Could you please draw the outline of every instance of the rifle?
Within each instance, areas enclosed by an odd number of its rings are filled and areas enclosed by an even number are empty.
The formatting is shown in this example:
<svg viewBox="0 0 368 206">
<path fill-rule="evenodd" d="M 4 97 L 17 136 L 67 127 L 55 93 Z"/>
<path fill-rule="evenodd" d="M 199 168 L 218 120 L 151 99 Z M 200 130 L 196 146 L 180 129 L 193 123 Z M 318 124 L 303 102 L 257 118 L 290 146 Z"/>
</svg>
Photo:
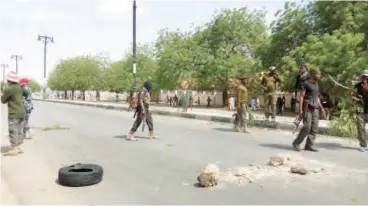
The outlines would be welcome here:
<svg viewBox="0 0 368 206">
<path fill-rule="evenodd" d="M 361 95 L 356 91 L 353 89 L 343 85 L 342 84 L 338 82 L 329 75 L 327 76 L 337 85 L 351 92 L 350 94 L 352 95 L 352 99 L 354 103 L 358 104 L 358 106 L 363 107 L 364 104 L 362 99 L 362 95 Z"/>
</svg>

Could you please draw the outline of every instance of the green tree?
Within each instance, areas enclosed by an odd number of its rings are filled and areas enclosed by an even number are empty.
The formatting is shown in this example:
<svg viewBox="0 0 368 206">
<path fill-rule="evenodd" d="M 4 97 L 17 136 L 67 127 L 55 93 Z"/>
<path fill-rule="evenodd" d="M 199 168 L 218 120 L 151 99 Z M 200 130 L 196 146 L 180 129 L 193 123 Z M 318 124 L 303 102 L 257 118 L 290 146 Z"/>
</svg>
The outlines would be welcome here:
<svg viewBox="0 0 368 206">
<path fill-rule="evenodd" d="M 252 12 L 245 8 L 231 10 L 226 9 L 216 13 L 210 23 L 206 24 L 206 26 L 201 32 L 200 46 L 207 56 L 203 67 L 199 69 L 198 78 L 203 82 L 211 82 L 214 88 L 223 91 L 223 99 L 226 100 L 228 99 L 227 95 L 229 87 L 229 80 L 240 75 L 251 75 L 261 70 L 262 64 L 260 57 L 267 39 L 265 21 L 265 12 L 256 10 Z"/>
<path fill-rule="evenodd" d="M 29 86 L 32 90 L 32 92 L 40 92 L 41 90 L 41 85 L 36 81 L 32 79 L 29 79 L 28 86 L 29 84 Z"/>
</svg>

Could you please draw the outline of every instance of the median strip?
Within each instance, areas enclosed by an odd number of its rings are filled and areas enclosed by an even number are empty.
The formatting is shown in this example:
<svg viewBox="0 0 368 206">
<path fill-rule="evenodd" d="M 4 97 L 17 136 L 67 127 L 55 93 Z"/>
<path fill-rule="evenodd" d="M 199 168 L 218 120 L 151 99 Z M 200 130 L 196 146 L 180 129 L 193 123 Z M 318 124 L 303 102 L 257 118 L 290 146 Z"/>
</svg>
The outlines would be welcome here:
<svg viewBox="0 0 368 206">
<path fill-rule="evenodd" d="M 192 119 L 202 120 L 207 121 L 227 123 L 232 123 L 234 118 L 229 115 L 229 116 L 222 114 L 203 114 L 189 113 L 181 112 L 167 111 L 160 109 L 152 108 L 151 110 L 152 114 L 167 116 L 178 117 Z M 97 102 L 81 102 L 61 100 L 53 100 L 37 99 L 33 100 L 38 101 L 67 104 L 82 106 L 102 108 L 106 109 L 124 111 L 132 111 L 127 106 L 123 105 L 112 105 L 107 103 Z M 289 123 L 287 122 L 276 122 L 260 120 L 249 120 L 248 123 L 249 126 L 265 128 L 270 129 L 289 130 L 291 131 L 295 125 L 291 122 Z M 319 134 L 328 134 L 328 127 L 319 126 Z"/>
</svg>

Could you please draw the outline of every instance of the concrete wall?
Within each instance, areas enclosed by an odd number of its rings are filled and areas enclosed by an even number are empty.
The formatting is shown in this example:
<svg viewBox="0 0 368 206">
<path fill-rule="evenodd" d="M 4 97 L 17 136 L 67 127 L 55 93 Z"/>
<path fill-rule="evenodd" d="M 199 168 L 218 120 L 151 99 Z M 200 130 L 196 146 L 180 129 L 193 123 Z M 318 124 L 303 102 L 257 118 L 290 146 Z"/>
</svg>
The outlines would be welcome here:
<svg viewBox="0 0 368 206">
<path fill-rule="evenodd" d="M 196 104 L 199 97 L 201 105 L 206 105 L 208 96 L 212 99 L 211 105 L 221 106 L 223 101 L 222 100 L 222 92 L 210 92 L 206 91 L 202 92 L 196 91 L 192 91 L 177 90 L 173 91 L 152 92 L 151 97 L 151 102 L 157 102 L 167 103 L 167 97 L 174 97 L 176 94 L 180 100 L 185 91 L 191 93 L 194 101 L 194 105 L 198 105 Z M 116 101 L 117 94 L 115 93 L 104 91 L 100 91 L 100 101 Z M 96 91 L 85 91 L 85 97 L 86 101 L 96 101 Z M 290 108 L 290 101 L 292 94 L 288 93 L 281 93 L 281 92 L 276 95 L 279 96 L 285 96 L 286 100 L 286 108 Z M 249 94 L 249 102 L 253 95 L 254 96 L 257 97 L 261 107 L 264 107 L 264 101 L 263 94 L 259 95 L 255 94 Z M 129 93 L 119 93 L 118 96 L 119 101 L 125 101 L 129 95 Z M 78 100 L 82 93 L 81 91 L 74 91 L 74 99 Z M 67 94 L 69 99 L 71 99 L 72 92 L 68 90 Z M 58 92 L 62 95 L 64 95 L 64 92 Z"/>
</svg>

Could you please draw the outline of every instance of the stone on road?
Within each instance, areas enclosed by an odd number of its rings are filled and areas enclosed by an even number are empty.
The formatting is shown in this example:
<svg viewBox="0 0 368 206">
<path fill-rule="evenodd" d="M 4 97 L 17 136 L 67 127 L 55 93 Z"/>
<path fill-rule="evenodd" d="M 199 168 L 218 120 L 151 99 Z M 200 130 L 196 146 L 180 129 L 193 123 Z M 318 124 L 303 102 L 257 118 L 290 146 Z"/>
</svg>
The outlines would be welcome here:
<svg viewBox="0 0 368 206">
<path fill-rule="evenodd" d="M 161 140 L 148 140 L 148 131 L 142 132 L 138 129 L 137 136 L 142 141 L 134 142 L 126 141 L 125 137 L 133 123 L 133 113 L 62 104 L 35 102 L 35 108 L 30 120 L 31 127 L 35 130 L 37 138 L 24 141 L 24 154 L 16 157 L 2 157 L 1 177 L 7 184 L 16 202 L 20 204 L 175 204 L 327 204 L 368 204 L 366 196 L 366 187 L 368 183 L 368 167 L 367 154 L 357 152 L 352 146 L 357 146 L 355 141 L 351 143 L 340 139 L 318 137 L 316 146 L 321 150 L 318 154 L 304 151 L 296 153 L 290 145 L 294 137 L 288 132 L 253 128 L 251 134 L 233 133 L 229 124 L 208 124 L 210 122 L 160 116 L 154 116 L 154 123 Z M 104 178 L 101 183 L 89 187 L 71 188 L 58 185 L 56 181 L 59 167 L 76 163 L 89 163 L 101 165 L 104 169 Z M 210 163 L 216 164 L 221 172 L 218 185 L 210 188 L 196 188 L 198 176 L 203 168 Z M 290 167 L 301 164 L 310 171 L 315 170 L 321 172 L 311 172 L 306 175 L 291 174 Z M 270 157 L 279 157 L 284 160 L 283 164 L 275 167 L 269 165 Z M 8 144 L 7 140 L 2 138 L 2 148 Z M 44 128 L 67 128 L 65 129 L 48 129 L 44 131 Z"/>
</svg>

